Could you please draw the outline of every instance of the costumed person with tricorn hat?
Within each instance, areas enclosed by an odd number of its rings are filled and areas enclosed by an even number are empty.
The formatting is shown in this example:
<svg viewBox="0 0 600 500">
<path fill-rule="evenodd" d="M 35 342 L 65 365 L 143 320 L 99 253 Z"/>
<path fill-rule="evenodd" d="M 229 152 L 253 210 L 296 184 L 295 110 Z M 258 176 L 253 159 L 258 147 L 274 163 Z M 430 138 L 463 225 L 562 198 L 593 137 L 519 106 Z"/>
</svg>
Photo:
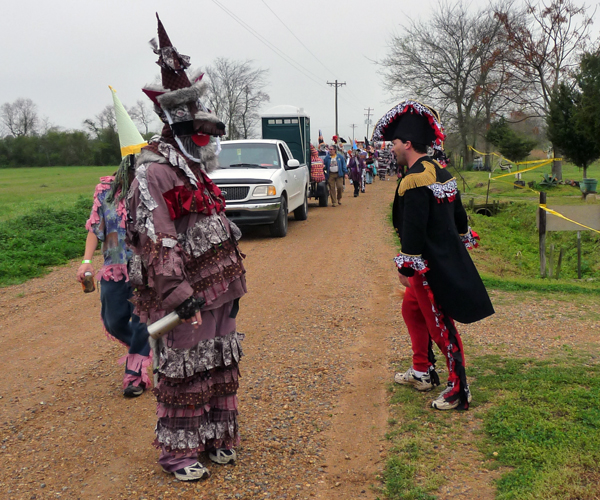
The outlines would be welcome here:
<svg viewBox="0 0 600 500">
<path fill-rule="evenodd" d="M 478 236 L 470 229 L 455 178 L 436 161 L 427 155 L 428 148 L 440 149 L 445 136 L 437 111 L 416 101 L 408 100 L 400 103 L 389 111 L 377 122 L 372 140 L 393 142 L 392 150 L 399 165 L 409 167 L 398 186 L 393 206 L 393 223 L 401 242 L 401 251 L 395 259 L 401 282 L 406 288 L 401 311 L 411 339 L 413 354 L 413 364 L 406 372 L 395 374 L 395 381 L 400 384 L 411 385 L 420 391 L 429 391 L 439 383 L 431 341 L 436 343 L 446 358 L 449 375 L 447 388 L 432 402 L 432 407 L 442 410 L 455 409 L 468 409 L 471 397 L 466 378 L 463 345 L 454 322 L 471 323 L 492 315 L 494 311 L 485 288 L 467 250 L 477 245 Z"/>
<path fill-rule="evenodd" d="M 101 177 L 94 193 L 92 210 L 86 225 L 88 232 L 83 261 L 77 272 L 77 280 L 83 283 L 86 273 L 100 282 L 101 318 L 107 334 L 127 346 L 129 353 L 118 361 L 126 366 L 123 381 L 123 393 L 125 397 L 137 397 L 152 385 L 146 369 L 151 363 L 147 327 L 133 311 L 134 307 L 128 300 L 132 295 L 128 269 L 133 253 L 125 244 L 127 215 L 125 201 L 129 186 L 134 177 L 135 165 L 134 155 L 147 145 L 118 98 L 114 89 L 110 87 L 113 97 L 115 113 L 122 157 L 121 163 L 114 175 Z M 103 266 L 94 276 L 92 258 L 100 240 L 102 242 Z"/>
<path fill-rule="evenodd" d="M 155 446 L 160 449 L 159 463 L 164 470 L 184 482 L 209 477 L 209 472 L 198 457 L 205 451 L 214 463 L 225 464 L 236 461 L 235 446 L 239 443 L 237 395 L 242 334 L 235 329 L 240 297 L 246 293 L 245 272 L 237 242 L 242 233 L 225 216 L 225 200 L 220 190 L 207 175 L 219 165 L 215 148 L 225 131 L 225 125 L 204 107 L 202 99 L 208 91 L 201 74 L 188 76 L 189 57 L 179 53 L 172 45 L 162 24 L 158 19 L 159 46 L 152 40 L 161 70 L 162 84 L 147 85 L 143 90 L 155 104 L 155 109 L 165 125 L 160 136 L 155 136 L 140 154 L 128 199 L 129 214 L 128 241 L 140 259 L 141 267 L 130 276 L 136 287 L 133 300 L 138 315 L 150 326 L 173 311 L 184 321 L 165 334 L 153 347 L 158 381 L 154 390 L 158 402 Z"/>
</svg>

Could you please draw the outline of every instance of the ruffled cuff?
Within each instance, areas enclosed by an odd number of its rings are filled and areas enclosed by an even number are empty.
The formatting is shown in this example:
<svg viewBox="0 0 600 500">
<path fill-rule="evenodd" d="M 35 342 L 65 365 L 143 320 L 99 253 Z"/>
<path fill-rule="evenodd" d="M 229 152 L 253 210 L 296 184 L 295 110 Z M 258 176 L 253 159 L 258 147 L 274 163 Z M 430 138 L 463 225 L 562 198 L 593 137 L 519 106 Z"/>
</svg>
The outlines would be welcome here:
<svg viewBox="0 0 600 500">
<path fill-rule="evenodd" d="M 411 255 L 400 253 L 394 258 L 394 260 L 399 270 L 402 271 L 405 267 L 414 270 L 418 274 L 423 274 L 429 270 L 426 260 L 420 255 Z"/>
<path fill-rule="evenodd" d="M 480 238 L 478 234 L 469 227 L 467 233 L 460 235 L 461 240 L 467 249 L 470 250 L 479 246 L 479 242 Z"/>
</svg>

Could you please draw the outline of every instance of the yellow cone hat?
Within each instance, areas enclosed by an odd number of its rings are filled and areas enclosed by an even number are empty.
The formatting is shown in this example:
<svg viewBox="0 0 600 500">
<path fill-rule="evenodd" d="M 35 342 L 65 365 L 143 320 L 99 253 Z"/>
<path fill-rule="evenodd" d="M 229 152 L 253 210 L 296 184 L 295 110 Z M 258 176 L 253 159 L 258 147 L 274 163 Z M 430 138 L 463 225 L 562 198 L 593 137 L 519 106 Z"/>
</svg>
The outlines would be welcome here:
<svg viewBox="0 0 600 500">
<path fill-rule="evenodd" d="M 144 140 L 125 108 L 116 94 L 116 90 L 109 85 L 109 87 L 112 93 L 119 137 L 121 152 L 123 158 L 131 154 L 136 154 L 140 152 L 141 148 L 145 147 L 148 143 Z"/>
</svg>

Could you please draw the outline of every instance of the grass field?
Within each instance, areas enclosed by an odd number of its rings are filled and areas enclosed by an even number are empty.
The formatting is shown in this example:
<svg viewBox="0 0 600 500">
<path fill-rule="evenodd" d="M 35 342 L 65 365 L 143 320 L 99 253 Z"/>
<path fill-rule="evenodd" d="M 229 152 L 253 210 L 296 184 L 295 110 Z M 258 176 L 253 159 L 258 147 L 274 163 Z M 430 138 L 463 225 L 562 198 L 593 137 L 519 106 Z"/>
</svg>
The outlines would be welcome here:
<svg viewBox="0 0 600 500">
<path fill-rule="evenodd" d="M 91 197 L 100 176 L 111 175 L 117 167 L 107 166 L 105 167 L 56 167 L 34 168 L 0 169 L 0 221 L 5 221 L 12 218 L 30 213 L 35 206 L 48 206 L 56 208 L 60 208 L 73 203 L 82 195 Z"/>
<path fill-rule="evenodd" d="M 472 410 L 482 422 L 477 444 L 483 460 L 487 460 L 491 469 L 503 466 L 504 470 L 496 484 L 496 499 L 501 500 L 594 500 L 598 498 L 600 447 L 600 414 L 597 403 L 600 396 L 600 366 L 596 357 L 587 353 L 565 350 L 546 359 L 517 359 L 495 355 L 478 356 L 471 360 L 468 372 L 476 406 Z M 392 394 L 388 438 L 392 447 L 385 474 L 385 497 L 395 500 L 435 500 L 434 492 L 445 483 L 443 471 L 449 455 L 460 455 L 469 441 L 463 430 L 465 420 L 445 412 L 436 412 L 427 407 L 431 396 L 393 384 L 389 389 Z M 469 498 L 458 494 L 455 498 Z"/>
<path fill-rule="evenodd" d="M 47 167 L 38 168 L 0 169 L 0 287 L 21 283 L 31 278 L 42 275 L 52 266 L 65 264 L 69 260 L 82 255 L 87 233 L 84 226 L 91 209 L 94 188 L 101 176 L 113 174 L 116 167 Z"/>
<path fill-rule="evenodd" d="M 514 188 L 514 183 L 516 171 L 512 169 L 512 174 L 498 179 L 493 178 L 506 174 L 497 167 L 491 173 L 492 179 L 490 184 L 489 199 L 502 201 L 517 200 L 539 200 L 539 195 L 527 187 L 527 183 L 532 181 L 536 183 L 533 189 L 537 192 L 541 189 L 547 192 L 549 204 L 553 198 L 560 198 L 560 204 L 580 203 L 581 199 L 581 191 L 577 188 L 567 185 L 561 185 L 551 188 L 541 188 L 537 185 L 543 178 L 543 174 L 551 174 L 551 164 L 521 174 L 521 178 L 526 184 L 526 188 Z M 489 172 L 471 171 L 464 171 L 458 172 L 450 166 L 450 172 L 456 176 L 460 190 L 467 202 L 469 198 L 474 197 L 478 203 L 485 201 L 488 185 Z M 569 163 L 563 163 L 563 180 L 571 179 L 579 181 L 583 178 L 582 170 Z M 600 162 L 596 162 L 587 169 L 587 177 L 600 179 Z"/>
</svg>

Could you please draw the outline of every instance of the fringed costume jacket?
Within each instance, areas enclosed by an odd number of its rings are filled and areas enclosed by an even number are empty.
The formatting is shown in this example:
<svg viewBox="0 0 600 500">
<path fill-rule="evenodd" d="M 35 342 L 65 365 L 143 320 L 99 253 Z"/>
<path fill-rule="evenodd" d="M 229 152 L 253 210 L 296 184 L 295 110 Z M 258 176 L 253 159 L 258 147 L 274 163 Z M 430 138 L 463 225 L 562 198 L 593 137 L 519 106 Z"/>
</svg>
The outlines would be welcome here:
<svg viewBox="0 0 600 500">
<path fill-rule="evenodd" d="M 434 160 L 425 155 L 413 165 L 399 184 L 393 204 L 393 223 L 401 241 L 401 251 L 395 260 L 401 274 L 411 276 L 415 273 L 424 274 L 439 308 L 450 317 L 462 323 L 472 323 L 493 314 L 494 310 L 477 270 L 466 249 L 477 246 L 477 236 L 469 227 L 466 213 L 462 204 L 455 179 Z"/>
</svg>

